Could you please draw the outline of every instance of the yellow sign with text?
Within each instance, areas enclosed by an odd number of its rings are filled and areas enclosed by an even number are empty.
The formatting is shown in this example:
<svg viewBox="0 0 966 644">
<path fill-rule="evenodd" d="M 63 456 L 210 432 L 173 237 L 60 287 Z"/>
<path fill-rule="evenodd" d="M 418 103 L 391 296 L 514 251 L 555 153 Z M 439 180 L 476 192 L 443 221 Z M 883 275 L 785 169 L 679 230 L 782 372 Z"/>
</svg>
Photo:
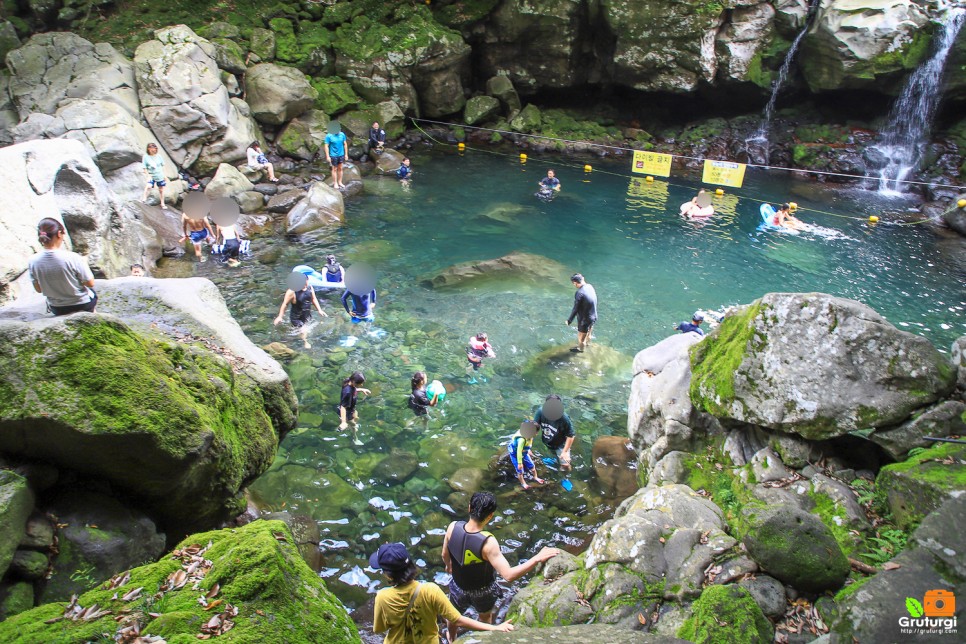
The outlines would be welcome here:
<svg viewBox="0 0 966 644">
<path fill-rule="evenodd" d="M 632 172 L 637 173 L 666 177 L 670 176 L 672 156 L 668 154 L 657 153 L 638 150 L 634 152 L 632 164 Z"/>
<path fill-rule="evenodd" d="M 739 188 L 742 186 L 746 165 L 732 162 L 705 160 L 702 181 L 702 182 L 715 185 Z"/>
</svg>

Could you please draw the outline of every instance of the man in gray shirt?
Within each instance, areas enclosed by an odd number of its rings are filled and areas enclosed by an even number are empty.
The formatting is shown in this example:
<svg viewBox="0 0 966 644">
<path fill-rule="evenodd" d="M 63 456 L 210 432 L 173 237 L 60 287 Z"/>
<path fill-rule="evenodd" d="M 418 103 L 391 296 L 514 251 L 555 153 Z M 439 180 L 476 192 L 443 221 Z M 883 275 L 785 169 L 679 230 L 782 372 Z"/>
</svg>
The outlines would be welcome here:
<svg viewBox="0 0 966 644">
<path fill-rule="evenodd" d="M 579 273 L 575 273 L 570 280 L 576 289 L 573 308 L 567 320 L 568 327 L 576 316 L 578 332 L 578 346 L 570 351 L 576 352 L 583 352 L 589 344 L 591 339 L 592 329 L 597 320 L 597 297 L 594 287 L 585 281 L 584 277 Z"/>
</svg>

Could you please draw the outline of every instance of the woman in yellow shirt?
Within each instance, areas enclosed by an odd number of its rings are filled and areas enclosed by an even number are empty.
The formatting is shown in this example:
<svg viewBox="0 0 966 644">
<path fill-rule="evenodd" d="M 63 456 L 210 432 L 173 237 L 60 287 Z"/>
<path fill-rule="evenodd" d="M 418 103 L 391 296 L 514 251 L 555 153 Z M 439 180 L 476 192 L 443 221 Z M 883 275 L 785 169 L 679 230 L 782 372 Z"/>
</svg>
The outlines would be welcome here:
<svg viewBox="0 0 966 644">
<path fill-rule="evenodd" d="M 419 570 L 411 560 L 404 544 L 396 542 L 382 545 L 370 558 L 370 566 L 375 569 L 381 569 L 392 586 L 381 590 L 376 594 L 374 614 L 374 633 L 388 632 L 384 644 L 438 644 L 439 634 L 437 619 L 441 617 L 467 629 L 509 632 L 515 627 L 508 621 L 498 625 L 492 625 L 468 618 L 460 614 L 437 585 L 431 582 L 424 583 L 416 581 Z"/>
</svg>

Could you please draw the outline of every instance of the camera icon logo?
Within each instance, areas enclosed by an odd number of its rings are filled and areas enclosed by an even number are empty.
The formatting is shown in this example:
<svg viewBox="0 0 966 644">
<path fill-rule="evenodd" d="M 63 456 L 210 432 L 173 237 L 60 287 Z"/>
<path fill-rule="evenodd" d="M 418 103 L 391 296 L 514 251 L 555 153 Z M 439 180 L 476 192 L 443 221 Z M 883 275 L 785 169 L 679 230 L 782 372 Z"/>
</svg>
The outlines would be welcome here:
<svg viewBox="0 0 966 644">
<path fill-rule="evenodd" d="M 927 591 L 924 595 L 923 605 L 925 617 L 951 617 L 955 615 L 956 605 L 955 595 L 950 591 L 939 589 Z"/>
</svg>

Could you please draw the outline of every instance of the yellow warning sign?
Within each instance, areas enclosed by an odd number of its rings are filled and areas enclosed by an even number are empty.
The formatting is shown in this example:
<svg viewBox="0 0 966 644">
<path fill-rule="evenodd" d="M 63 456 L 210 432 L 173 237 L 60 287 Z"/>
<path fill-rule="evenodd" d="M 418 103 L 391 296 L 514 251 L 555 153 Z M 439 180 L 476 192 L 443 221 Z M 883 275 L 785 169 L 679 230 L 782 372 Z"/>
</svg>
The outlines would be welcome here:
<svg viewBox="0 0 966 644">
<path fill-rule="evenodd" d="M 705 160 L 704 166 L 702 182 L 719 186 L 725 186 L 739 188 L 742 186 L 746 164 L 732 163 L 733 162 Z"/>
<path fill-rule="evenodd" d="M 672 156 L 668 154 L 636 150 L 634 153 L 632 163 L 632 172 L 637 173 L 665 177 L 669 177 L 671 168 Z"/>
</svg>

